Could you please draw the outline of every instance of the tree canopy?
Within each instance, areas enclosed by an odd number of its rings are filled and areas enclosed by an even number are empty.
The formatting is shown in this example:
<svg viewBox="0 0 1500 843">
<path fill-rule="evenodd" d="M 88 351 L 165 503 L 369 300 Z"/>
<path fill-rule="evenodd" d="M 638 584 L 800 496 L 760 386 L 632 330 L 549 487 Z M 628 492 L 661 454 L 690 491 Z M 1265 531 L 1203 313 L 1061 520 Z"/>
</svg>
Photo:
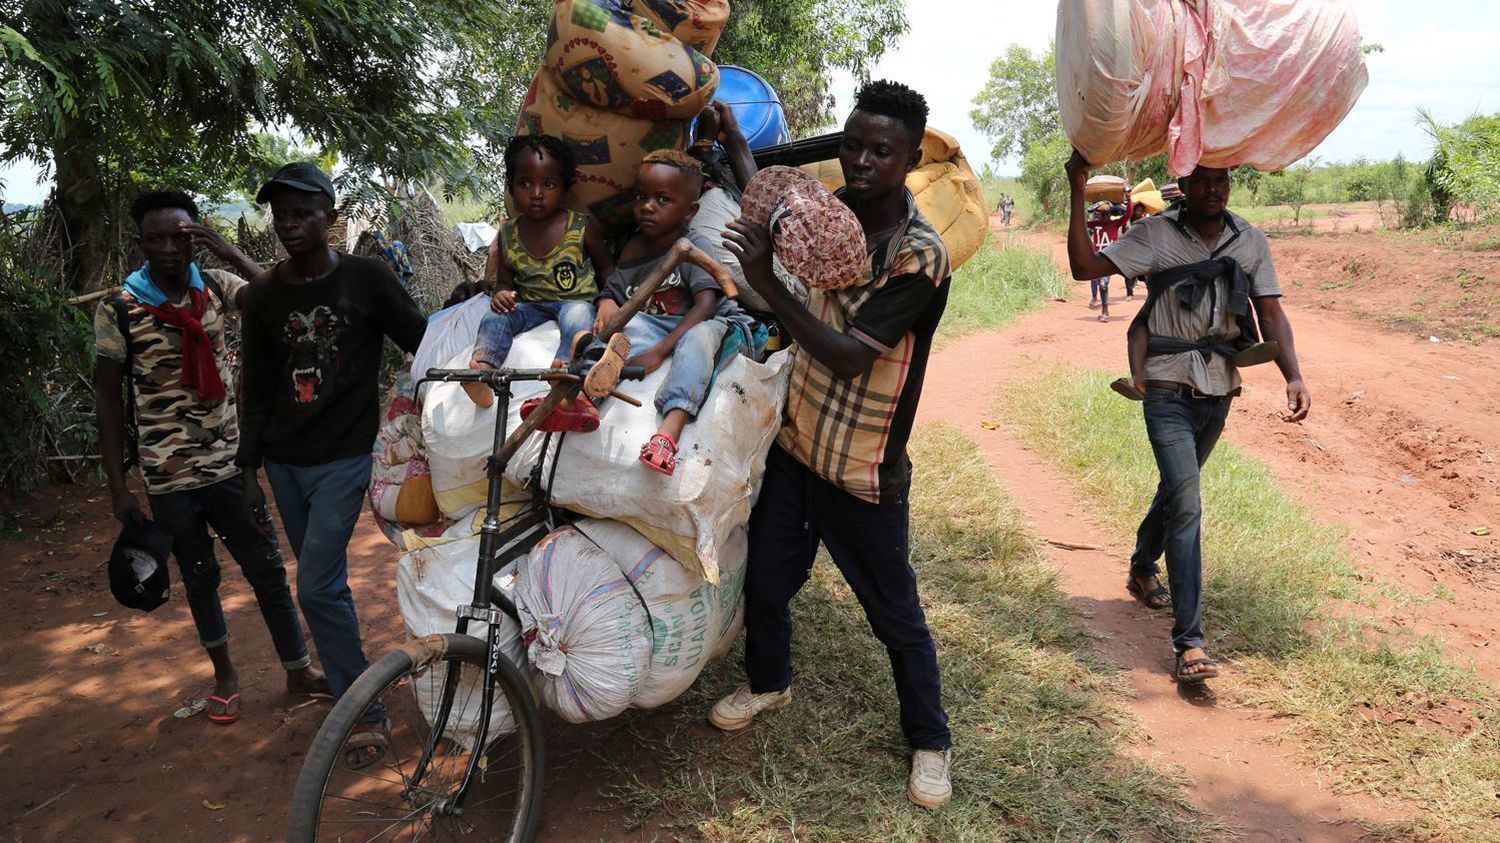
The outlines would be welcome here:
<svg viewBox="0 0 1500 843">
<path fill-rule="evenodd" d="M 718 63 L 739 65 L 760 73 L 779 92 L 793 136 L 805 136 L 826 126 L 832 118 L 833 101 L 829 91 L 830 75 L 833 70 L 846 70 L 862 81 L 867 79 L 871 68 L 908 28 L 903 0 L 733 0 L 733 14 L 712 58 Z"/>
<path fill-rule="evenodd" d="M 1001 57 L 994 59 L 989 70 L 989 78 L 974 101 L 975 108 L 970 112 L 973 125 L 993 141 L 991 156 L 996 159 L 1024 155 L 1029 147 L 1060 128 L 1055 85 L 1055 50 L 1051 48 L 1039 56 L 1024 46 L 1012 43 Z"/>
<path fill-rule="evenodd" d="M 0 84 L 0 163 L 25 158 L 52 169 L 58 187 L 53 197 L 76 244 L 85 238 L 109 239 L 109 199 L 128 183 L 187 183 L 210 196 L 227 194 L 259 158 L 261 129 L 293 134 L 304 142 L 336 153 L 356 172 L 374 170 L 405 178 L 441 173 L 451 186 L 478 182 L 488 158 L 514 127 L 515 109 L 544 39 L 547 3 L 473 3 L 462 0 L 297 0 L 292 3 L 250 0 L 162 3 L 138 0 L 0 0 L 0 47 L 9 71 Z M 103 264 L 75 254 L 68 265 L 71 284 L 78 288 L 97 283 Z"/>
</svg>

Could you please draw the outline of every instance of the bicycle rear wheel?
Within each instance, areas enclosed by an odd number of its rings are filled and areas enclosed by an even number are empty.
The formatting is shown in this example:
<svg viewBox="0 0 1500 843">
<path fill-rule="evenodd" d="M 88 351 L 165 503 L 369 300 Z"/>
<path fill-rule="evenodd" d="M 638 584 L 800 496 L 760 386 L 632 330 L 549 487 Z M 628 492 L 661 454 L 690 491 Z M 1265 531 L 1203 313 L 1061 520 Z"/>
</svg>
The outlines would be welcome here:
<svg viewBox="0 0 1500 843">
<path fill-rule="evenodd" d="M 495 660 L 495 716 L 483 747 L 476 732 L 482 701 L 482 679 L 487 642 L 468 635 L 447 634 L 418 639 L 390 653 L 366 670 L 336 704 L 313 741 L 294 789 L 289 813 L 288 840 L 299 841 L 487 840 L 525 843 L 535 834 L 542 783 L 543 755 L 540 722 L 532 693 L 519 669 L 502 655 Z M 389 724 L 389 744 L 380 760 L 359 768 L 360 750 L 349 745 L 349 739 L 372 703 L 384 702 Z M 439 701 L 450 673 L 456 684 L 443 734 L 424 773 L 417 779 L 416 768 L 432 737 L 433 724 L 424 713 L 423 702 Z M 462 805 L 454 805 L 456 793 L 473 754 L 483 754 Z M 507 705 L 511 714 L 502 723 L 501 714 Z"/>
</svg>

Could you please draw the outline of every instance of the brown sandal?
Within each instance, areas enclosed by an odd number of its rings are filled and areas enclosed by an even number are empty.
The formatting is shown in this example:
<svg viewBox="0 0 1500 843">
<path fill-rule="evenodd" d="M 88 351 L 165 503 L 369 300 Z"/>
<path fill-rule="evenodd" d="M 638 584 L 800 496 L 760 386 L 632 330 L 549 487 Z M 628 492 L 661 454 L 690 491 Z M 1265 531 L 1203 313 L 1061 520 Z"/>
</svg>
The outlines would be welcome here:
<svg viewBox="0 0 1500 843">
<path fill-rule="evenodd" d="M 1143 401 L 1145 397 L 1144 392 L 1137 388 L 1129 378 L 1121 377 L 1111 382 L 1110 387 L 1115 392 L 1132 401 Z"/>
<path fill-rule="evenodd" d="M 1158 582 L 1157 588 L 1147 594 L 1134 575 L 1130 575 L 1127 580 L 1127 591 L 1146 607 L 1153 610 L 1162 610 L 1172 607 L 1172 599 L 1169 591 Z"/>
<path fill-rule="evenodd" d="M 622 333 L 615 333 L 607 342 L 602 356 L 589 370 L 584 379 L 583 391 L 589 398 L 597 401 L 609 395 L 619 381 L 621 372 L 630 353 L 631 347 L 629 339 Z"/>
</svg>

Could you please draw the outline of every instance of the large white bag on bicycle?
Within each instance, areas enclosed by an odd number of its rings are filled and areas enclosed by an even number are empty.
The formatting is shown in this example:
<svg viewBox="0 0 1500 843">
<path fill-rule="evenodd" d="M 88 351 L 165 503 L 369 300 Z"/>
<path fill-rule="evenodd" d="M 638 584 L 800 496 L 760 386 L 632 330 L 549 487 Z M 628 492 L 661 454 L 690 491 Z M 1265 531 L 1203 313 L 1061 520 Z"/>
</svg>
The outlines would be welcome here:
<svg viewBox="0 0 1500 843">
<path fill-rule="evenodd" d="M 403 555 L 398 559 L 396 577 L 398 606 L 407 634 L 413 638 L 455 631 L 457 606 L 471 603 L 479 545 L 478 538 L 467 538 L 421 548 Z M 446 732 L 455 739 L 472 738 L 478 723 L 481 694 L 477 673 L 457 689 Z M 425 676 L 411 684 L 421 710 L 429 723 L 433 721 L 443 683 L 442 666 L 438 665 L 430 682 Z M 519 624 L 507 615 L 502 615 L 499 636 L 504 656 L 524 669 L 525 657 Z M 492 708 L 490 734 L 491 740 L 515 731 L 515 723 L 503 696 L 498 695 Z M 494 584 L 507 593 L 513 593 L 517 565 L 513 563 L 496 574 Z M 482 639 L 488 635 L 486 623 L 475 621 L 470 623 L 469 634 Z"/>
<path fill-rule="evenodd" d="M 725 551 L 734 529 L 746 523 L 764 468 L 765 457 L 779 428 L 790 370 L 788 354 L 780 353 L 763 365 L 738 356 L 721 371 L 696 421 L 687 426 L 681 438 L 676 473 L 668 478 L 639 463 L 640 448 L 658 428 L 658 418 L 652 399 L 670 371 L 666 365 L 642 381 L 623 381 L 618 389 L 644 403 L 639 409 L 617 400 L 604 401 L 599 431 L 565 436 L 551 489 L 555 504 L 584 515 L 626 522 L 709 583 L 718 583 Z M 483 501 L 485 491 L 485 464 L 491 452 L 496 409 L 479 409 L 456 384 L 434 384 L 424 400 L 423 434 L 438 504 L 447 515 Z M 548 366 L 560 336 L 554 323 L 518 336 L 506 362 L 513 369 Z M 536 434 L 523 445 L 507 468 L 506 477 L 516 484 L 525 484 L 542 453 L 543 437 Z M 510 409 L 509 429 L 518 426 L 520 402 L 545 390 L 543 384 L 516 383 Z M 468 348 L 447 362 L 454 367 L 467 366 Z M 545 469 L 551 476 L 554 461 L 548 458 Z"/>
<path fill-rule="evenodd" d="M 644 604 L 609 555 L 573 529 L 563 528 L 539 542 L 519 567 L 516 593 L 533 685 L 544 703 L 566 721 L 578 723 L 608 719 L 624 711 L 638 695 L 650 667 L 651 649 L 650 624 Z"/>
<path fill-rule="evenodd" d="M 631 704 L 636 708 L 653 708 L 673 701 L 691 686 L 707 663 L 730 650 L 743 622 L 741 600 L 746 558 L 746 532 L 743 527 L 735 530 L 721 555 L 721 576 L 718 586 L 710 584 L 672 558 L 668 553 L 627 525 L 618 522 L 590 519 L 575 523 L 572 528 L 611 557 L 644 603 L 650 622 L 650 670 Z"/>
<path fill-rule="evenodd" d="M 472 353 L 479 325 L 491 308 L 489 295 L 478 295 L 429 316 L 426 330 L 418 350 L 414 356 L 410 371 L 414 382 L 421 380 L 429 369 L 449 367 L 454 358 L 462 354 L 462 363 L 450 368 L 468 368 L 468 355 Z"/>
</svg>

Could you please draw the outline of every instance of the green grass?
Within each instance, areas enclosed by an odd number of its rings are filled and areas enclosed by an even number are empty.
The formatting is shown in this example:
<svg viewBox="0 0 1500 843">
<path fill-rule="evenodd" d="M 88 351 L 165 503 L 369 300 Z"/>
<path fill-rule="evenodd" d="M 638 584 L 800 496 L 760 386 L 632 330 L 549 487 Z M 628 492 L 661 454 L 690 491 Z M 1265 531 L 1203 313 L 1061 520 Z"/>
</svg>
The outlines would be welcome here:
<svg viewBox="0 0 1500 843">
<path fill-rule="evenodd" d="M 1452 664 L 1434 642 L 1405 635 L 1384 618 L 1374 617 L 1338 530 L 1320 523 L 1283 490 L 1271 470 L 1238 449 L 1221 443 L 1204 472 L 1205 624 L 1213 653 L 1234 657 L 1229 679 L 1215 685 L 1235 702 L 1262 707 L 1286 719 L 1306 755 L 1338 789 L 1370 793 L 1413 817 L 1380 830 L 1398 840 L 1500 841 L 1496 794 L 1500 779 L 1500 715 L 1493 690 L 1469 670 Z M 1157 477 L 1138 405 L 1121 399 L 1106 388 L 1113 375 L 1038 363 L 1033 378 L 1000 396 L 1001 412 L 1021 429 L 1028 443 L 1074 477 L 1098 514 L 1115 524 L 1133 525 L 1149 502 Z M 1129 544 L 1130 529 L 1121 529 L 1121 544 Z"/>
<path fill-rule="evenodd" d="M 1220 830 L 1182 822 L 1194 814 L 1181 783 L 1122 749 L 1132 727 L 1122 719 L 1119 677 L 1093 659 L 1080 625 L 1056 586 L 1054 572 L 1022 525 L 1022 518 L 971 442 L 952 426 L 926 425 L 913 438 L 913 559 L 942 664 L 945 700 L 955 737 L 954 802 L 937 813 L 914 808 L 904 801 L 906 755 L 886 653 L 870 633 L 855 599 L 826 558 L 792 606 L 796 625 L 794 702 L 740 735 L 721 735 L 701 725 L 708 705 L 742 681 L 739 651 L 714 665 L 678 703 L 659 713 L 631 712 L 620 722 L 592 726 L 610 733 L 597 751 L 616 783 L 606 791 L 641 826 L 659 829 L 662 838 L 716 841 L 1036 841 L 1131 840 L 1188 841 L 1221 839 Z M 653 758 L 657 770 L 643 776 L 641 758 Z"/>
<path fill-rule="evenodd" d="M 1049 299 L 1065 297 L 1068 284 L 1047 256 L 1016 246 L 990 235 L 979 252 L 956 272 L 951 282 L 948 303 L 936 337 L 937 346 L 979 331 L 999 329 Z"/>
</svg>

